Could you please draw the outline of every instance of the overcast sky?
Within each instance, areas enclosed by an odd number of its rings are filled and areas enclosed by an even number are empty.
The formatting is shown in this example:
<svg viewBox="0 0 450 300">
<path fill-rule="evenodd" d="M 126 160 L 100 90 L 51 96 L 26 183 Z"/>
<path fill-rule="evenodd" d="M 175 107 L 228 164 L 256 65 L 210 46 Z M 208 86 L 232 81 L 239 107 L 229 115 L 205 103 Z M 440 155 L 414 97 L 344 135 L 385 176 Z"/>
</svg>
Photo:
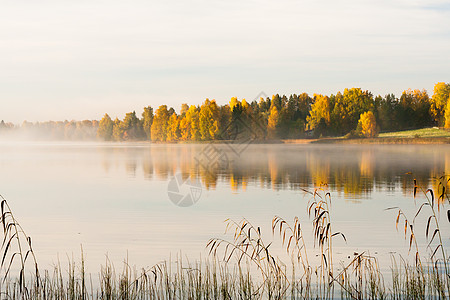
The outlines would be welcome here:
<svg viewBox="0 0 450 300">
<path fill-rule="evenodd" d="M 135 110 L 140 115 L 144 106 L 166 104 L 179 110 L 181 103 L 200 104 L 205 98 L 216 99 L 221 105 L 234 96 L 252 101 L 262 90 L 269 96 L 275 93 L 286 94 L 305 92 L 331 94 L 352 87 L 360 87 L 382 95 L 392 92 L 399 96 L 403 90 L 410 88 L 427 89 L 431 95 L 434 84 L 439 81 L 450 82 L 450 1 L 401 0 L 355 1 L 318 0 L 310 1 L 235 1 L 193 0 L 137 1 L 93 0 L 61 1 L 13 1 L 0 1 L 0 119 L 17 123 L 28 120 L 100 119 L 105 112 L 121 119 L 126 112 Z"/>
</svg>

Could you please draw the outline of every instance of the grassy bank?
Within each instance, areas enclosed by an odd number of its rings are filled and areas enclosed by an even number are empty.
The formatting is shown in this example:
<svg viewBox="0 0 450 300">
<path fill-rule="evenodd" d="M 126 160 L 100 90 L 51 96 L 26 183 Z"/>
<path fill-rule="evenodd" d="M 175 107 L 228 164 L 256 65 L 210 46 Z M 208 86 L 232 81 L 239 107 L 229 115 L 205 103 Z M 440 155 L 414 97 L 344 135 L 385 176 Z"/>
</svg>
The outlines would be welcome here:
<svg viewBox="0 0 450 300">
<path fill-rule="evenodd" d="M 356 138 L 352 139 L 336 138 L 325 138 L 310 142 L 313 144 L 393 144 L 391 145 L 398 144 L 403 145 L 410 144 L 414 144 L 418 145 L 423 144 L 450 144 L 450 138 L 444 137 L 437 137 L 415 138 L 404 138 L 400 137 L 398 138 L 380 137 L 375 138 Z"/>
<path fill-rule="evenodd" d="M 316 140 L 312 140 L 311 143 L 334 144 L 450 144 L 450 130 L 435 128 L 425 128 L 421 129 L 381 133 L 375 138 L 348 138 L 344 137 L 328 138 L 323 138 Z"/>
<path fill-rule="evenodd" d="M 392 132 L 380 133 L 378 137 L 381 138 L 450 138 L 450 130 L 441 129 L 434 127 L 432 128 L 425 128 L 421 129 L 411 130 Z"/>
</svg>

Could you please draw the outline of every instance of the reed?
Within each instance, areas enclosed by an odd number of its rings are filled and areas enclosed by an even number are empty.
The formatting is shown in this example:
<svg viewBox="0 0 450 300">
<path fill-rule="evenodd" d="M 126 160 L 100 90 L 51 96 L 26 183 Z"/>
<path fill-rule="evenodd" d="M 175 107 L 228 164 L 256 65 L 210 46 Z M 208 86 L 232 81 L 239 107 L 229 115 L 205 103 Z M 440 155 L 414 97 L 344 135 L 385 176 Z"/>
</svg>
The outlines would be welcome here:
<svg viewBox="0 0 450 300">
<path fill-rule="evenodd" d="M 6 200 L 0 195 L 1 200 L 0 205 L 1 217 L 0 221 L 3 229 L 3 238 L 0 253 L 1 257 L 0 272 L 0 278 L 2 286 L 6 286 L 7 288 L 11 288 L 10 284 L 11 272 L 14 271 L 18 271 L 17 281 L 13 283 L 14 296 L 20 298 L 29 298 L 29 288 L 39 288 L 40 281 L 38 265 L 32 246 L 31 237 L 27 236 L 25 232 L 15 218 Z M 32 281 L 28 284 L 26 280 L 26 275 L 30 268 L 32 273 L 34 273 Z"/>
<path fill-rule="evenodd" d="M 118 270 L 107 257 L 97 277 L 86 274 L 84 256 L 81 248 L 81 262 L 75 262 L 73 258 L 67 258 L 67 264 L 64 269 L 59 262 L 52 270 L 40 272 L 32 247 L 31 241 L 13 215 L 7 202 L 3 197 L 1 204 L 3 234 L 0 295 L 4 299 L 173 299 L 328 299 L 332 298 L 353 299 L 422 299 L 427 298 L 448 299 L 450 292 L 450 273 L 449 258 L 444 246 L 440 223 L 439 214 L 449 203 L 447 188 L 450 180 L 448 176 L 442 176 L 436 192 L 431 189 L 421 189 L 414 180 L 414 197 L 417 209 L 411 217 L 398 207 L 391 207 L 386 211 L 395 211 L 395 224 L 408 241 L 409 257 L 391 256 L 390 279 L 386 279 L 377 259 L 368 252 L 357 253 L 349 263 L 335 262 L 333 242 L 336 238 L 347 240 L 343 232 L 333 231 L 331 195 L 324 186 L 304 193 L 309 199 L 306 209 L 312 226 L 312 239 L 305 238 L 304 226 L 297 216 L 291 223 L 276 215 L 272 220 L 271 233 L 279 237 L 281 245 L 290 258 L 285 262 L 278 257 L 278 253 L 272 250 L 272 242 L 265 242 L 260 227 L 253 225 L 246 218 L 240 221 L 226 220 L 226 232 L 230 235 L 230 240 L 214 238 L 207 242 L 208 257 L 192 262 L 180 255 L 173 260 L 164 261 L 146 269 L 137 269 L 129 265 L 127 258 Z M 427 243 L 425 250 L 416 239 L 421 229 L 418 221 L 421 217 L 424 222 L 423 230 Z M 424 195 L 419 202 L 419 192 Z"/>
<path fill-rule="evenodd" d="M 445 188 L 450 180 L 447 175 L 438 179 L 441 181 L 438 200 L 436 201 L 433 190 L 420 188 L 414 179 L 414 200 L 419 190 L 425 197 L 425 201 L 419 205 L 413 218 L 408 217 L 399 206 L 386 209 L 397 210 L 396 226 L 403 222 L 403 233 L 409 241 L 409 252 L 414 251 L 414 264 L 410 263 L 402 257 L 392 259 L 392 282 L 385 282 L 377 259 L 366 252 L 356 255 L 352 261 L 345 265 L 341 262 L 341 271 L 336 273 L 333 261 L 333 239 L 338 237 L 347 240 L 342 232 L 332 231 L 331 210 L 331 195 L 323 186 L 312 191 L 304 190 L 311 198 L 307 205 L 307 211 L 312 221 L 313 247 L 306 245 L 301 223 L 296 217 L 292 224 L 276 215 L 272 221 L 272 232 L 280 236 L 282 244 L 291 258 L 292 277 L 288 278 L 285 271 L 287 265 L 270 252 L 269 246 L 262 241 L 260 229 L 244 219 L 240 222 L 227 221 L 227 229 L 231 229 L 234 234 L 231 241 L 220 239 L 211 239 L 208 244 L 211 255 L 217 256 L 219 247 L 222 247 L 222 258 L 228 263 L 233 257 L 239 266 L 243 261 L 253 263 L 261 273 L 264 284 L 263 295 L 270 299 L 284 299 L 288 290 L 291 297 L 308 298 L 322 298 L 326 299 L 336 297 L 337 290 L 340 298 L 359 299 L 382 299 L 386 298 L 401 299 L 420 299 L 431 297 L 446 299 L 450 294 L 449 259 L 444 249 L 437 211 L 447 203 L 448 195 Z M 416 219 L 423 215 L 427 218 L 425 234 L 428 242 L 426 255 L 422 255 L 416 237 Z M 310 265 L 308 251 L 319 248 L 320 260 L 318 265 Z M 450 222 L 450 211 L 447 212 Z M 421 262 L 425 259 L 426 263 Z"/>
</svg>

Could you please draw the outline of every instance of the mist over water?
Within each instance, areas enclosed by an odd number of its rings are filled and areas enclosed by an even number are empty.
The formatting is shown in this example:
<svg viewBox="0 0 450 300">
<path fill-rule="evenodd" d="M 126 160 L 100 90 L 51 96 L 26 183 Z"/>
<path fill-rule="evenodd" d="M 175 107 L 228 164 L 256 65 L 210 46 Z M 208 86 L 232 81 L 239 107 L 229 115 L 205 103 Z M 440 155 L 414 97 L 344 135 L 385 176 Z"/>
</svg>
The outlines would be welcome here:
<svg viewBox="0 0 450 300">
<path fill-rule="evenodd" d="M 129 264 L 145 267 L 181 253 L 192 260 L 206 256 L 205 245 L 210 237 L 224 237 L 224 219 L 231 218 L 238 221 L 244 217 L 262 228 L 265 238 L 273 239 L 270 228 L 272 219 L 276 214 L 290 221 L 297 215 L 309 233 L 310 221 L 306 212 L 308 198 L 302 189 L 310 189 L 327 183 L 333 199 L 332 206 L 333 225 L 336 231 L 344 232 L 348 242 L 336 241 L 337 258 L 345 260 L 350 253 L 367 250 L 380 256 L 381 260 L 389 261 L 389 252 L 405 250 L 406 244 L 401 233 L 395 231 L 395 213 L 384 210 L 389 207 L 398 206 L 413 212 L 414 204 L 412 193 L 414 177 L 423 188 L 436 186 L 433 178 L 450 172 L 450 147 L 443 145 L 420 145 L 416 146 L 384 145 L 343 146 L 339 145 L 253 145 L 243 148 L 238 145 L 210 144 L 86 143 L 56 142 L 35 142 L 5 143 L 0 144 L 0 192 L 9 202 L 16 217 L 33 240 L 34 248 L 42 268 L 49 268 L 60 260 L 63 265 L 69 256 L 80 257 L 80 246 L 83 246 L 89 272 L 98 272 L 100 264 L 105 262 L 106 256 L 118 266 L 128 254 Z M 184 179 L 198 180 L 201 184 L 201 194 L 193 206 L 179 207 L 172 202 L 168 194 L 168 183 L 178 174 Z"/>
</svg>

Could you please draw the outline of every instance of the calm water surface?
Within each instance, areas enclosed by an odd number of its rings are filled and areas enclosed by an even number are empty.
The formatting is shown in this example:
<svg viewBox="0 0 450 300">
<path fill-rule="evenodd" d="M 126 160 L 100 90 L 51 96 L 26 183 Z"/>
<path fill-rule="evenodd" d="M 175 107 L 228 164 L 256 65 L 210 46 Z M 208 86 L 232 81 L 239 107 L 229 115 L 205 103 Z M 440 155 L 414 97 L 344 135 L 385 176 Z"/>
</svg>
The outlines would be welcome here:
<svg viewBox="0 0 450 300">
<path fill-rule="evenodd" d="M 343 232 L 347 238 L 347 243 L 336 239 L 335 246 L 336 257 L 344 261 L 355 252 L 367 251 L 389 263 L 389 252 L 404 253 L 408 246 L 402 235 L 395 230 L 395 212 L 384 210 L 389 207 L 400 206 L 412 214 L 414 206 L 412 194 L 413 178 L 417 178 L 421 185 L 433 187 L 433 178 L 450 172 L 450 147 L 434 145 L 407 146 L 269 145 L 255 145 L 238 149 L 223 145 L 165 145 L 133 144 L 3 143 L 0 148 L 0 192 L 9 202 L 16 217 L 33 240 L 35 250 L 41 267 L 50 268 L 59 261 L 64 265 L 69 257 L 79 258 L 82 244 L 89 272 L 98 272 L 100 264 L 108 258 L 117 266 L 127 257 L 130 264 L 140 267 L 150 266 L 162 260 L 182 254 L 192 260 L 206 256 L 205 245 L 210 237 L 224 237 L 224 219 L 231 218 L 239 221 L 244 217 L 254 224 L 262 227 L 265 239 L 272 240 L 271 221 L 276 214 L 290 221 L 297 215 L 305 226 L 308 237 L 311 227 L 306 208 L 309 198 L 302 189 L 311 189 L 326 182 L 332 197 L 332 215 L 334 230 Z M 168 184 L 176 173 L 183 178 L 197 178 L 201 183 L 201 194 L 194 206 L 178 207 L 168 197 Z M 444 243 L 450 245 L 450 230 L 447 220 L 442 218 Z M 182 187 L 180 193 L 189 193 L 189 188 Z"/>
</svg>

